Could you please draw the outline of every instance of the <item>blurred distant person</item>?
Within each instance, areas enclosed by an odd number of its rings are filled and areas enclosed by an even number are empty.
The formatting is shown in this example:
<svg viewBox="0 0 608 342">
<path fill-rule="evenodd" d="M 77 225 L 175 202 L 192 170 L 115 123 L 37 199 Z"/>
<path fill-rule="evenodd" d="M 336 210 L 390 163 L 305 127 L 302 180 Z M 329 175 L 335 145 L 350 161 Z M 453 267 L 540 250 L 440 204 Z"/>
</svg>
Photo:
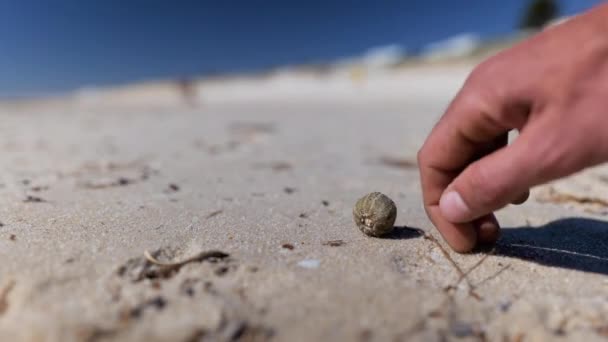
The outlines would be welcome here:
<svg viewBox="0 0 608 342">
<path fill-rule="evenodd" d="M 196 107 L 198 104 L 198 99 L 196 89 L 196 81 L 189 78 L 181 78 L 176 81 L 179 93 L 181 94 L 186 105 L 192 107 Z"/>
<path fill-rule="evenodd" d="M 572 174 L 585 168 L 608 161 L 608 3 L 551 28 L 485 61 L 476 67 L 420 149 L 418 157 L 425 209 L 429 217 L 452 248 L 459 252 L 468 252 L 478 245 L 495 243 L 499 235 L 499 224 L 492 212 L 511 203 L 523 203 L 527 198 L 531 187 Z M 520 134 L 513 143 L 507 146 L 507 132 L 517 129 Z"/>
</svg>

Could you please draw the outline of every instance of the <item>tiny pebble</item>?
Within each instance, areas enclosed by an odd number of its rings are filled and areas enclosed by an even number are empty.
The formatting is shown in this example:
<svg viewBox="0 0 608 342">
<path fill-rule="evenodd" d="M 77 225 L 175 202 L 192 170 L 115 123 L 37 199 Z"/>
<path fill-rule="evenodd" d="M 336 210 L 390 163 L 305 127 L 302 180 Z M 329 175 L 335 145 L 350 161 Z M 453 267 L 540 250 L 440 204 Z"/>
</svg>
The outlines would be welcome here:
<svg viewBox="0 0 608 342">
<path fill-rule="evenodd" d="M 293 250 L 295 248 L 293 244 L 287 243 L 283 243 L 281 247 L 284 249 Z"/>
<path fill-rule="evenodd" d="M 316 259 L 305 259 L 301 261 L 297 263 L 297 265 L 304 268 L 310 269 L 314 269 L 319 267 L 320 265 L 320 261 Z"/>
<path fill-rule="evenodd" d="M 472 336 L 476 333 L 472 325 L 468 323 L 459 321 L 455 321 L 450 324 L 450 331 L 455 337 L 462 338 Z"/>
</svg>

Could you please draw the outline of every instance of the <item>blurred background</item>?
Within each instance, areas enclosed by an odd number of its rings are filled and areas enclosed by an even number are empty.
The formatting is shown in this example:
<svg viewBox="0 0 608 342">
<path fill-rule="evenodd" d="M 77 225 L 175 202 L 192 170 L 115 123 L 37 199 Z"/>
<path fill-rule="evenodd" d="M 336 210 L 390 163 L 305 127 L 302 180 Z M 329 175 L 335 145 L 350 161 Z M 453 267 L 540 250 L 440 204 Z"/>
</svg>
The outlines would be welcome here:
<svg viewBox="0 0 608 342">
<path fill-rule="evenodd" d="M 304 67 L 325 68 L 356 63 L 368 65 L 393 65 L 416 61 L 436 61 L 465 57 L 495 50 L 508 45 L 524 36 L 527 31 L 541 28 L 552 20 L 578 13 L 598 4 L 599 0 L 515 0 L 503 1 L 469 0 L 465 2 L 445 0 L 407 1 L 377 1 L 371 0 L 349 1 L 198 1 L 116 0 L 94 1 L 66 0 L 48 1 L 36 0 L 3 0 L 0 5 L 0 98 L 9 98 L 59 94 L 85 88 L 114 86 L 153 80 L 187 80 L 223 75 L 256 74 L 287 67 Z"/>
</svg>

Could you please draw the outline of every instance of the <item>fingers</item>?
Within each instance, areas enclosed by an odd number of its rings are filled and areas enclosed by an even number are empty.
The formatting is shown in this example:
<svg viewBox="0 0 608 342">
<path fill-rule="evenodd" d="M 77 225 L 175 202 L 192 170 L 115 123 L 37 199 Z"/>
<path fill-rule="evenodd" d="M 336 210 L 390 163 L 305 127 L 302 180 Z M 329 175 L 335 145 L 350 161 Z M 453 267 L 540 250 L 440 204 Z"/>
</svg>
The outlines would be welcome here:
<svg viewBox="0 0 608 342">
<path fill-rule="evenodd" d="M 438 205 L 433 205 L 425 208 L 428 215 L 434 225 L 438 230 L 444 239 L 450 246 L 453 250 L 459 253 L 465 253 L 470 251 L 477 245 L 477 230 L 473 223 L 452 223 L 443 218 Z"/>
<path fill-rule="evenodd" d="M 446 113 L 432 131 L 419 153 L 418 157 L 425 208 L 429 217 L 447 242 L 453 249 L 459 252 L 466 252 L 471 250 L 479 239 L 478 235 L 483 231 L 482 240 L 489 241 L 498 236 L 498 224 L 495 219 L 491 220 L 485 220 L 483 225 L 484 229 L 480 230 L 479 222 L 458 221 L 459 224 L 454 224 L 444 217 L 439 206 L 441 197 L 445 190 L 467 165 L 479 158 L 493 151 L 506 145 L 508 131 L 513 128 L 511 124 L 502 122 L 487 113 L 499 111 L 499 102 L 480 98 L 471 98 L 464 89 L 462 93 L 455 99 Z"/>
<path fill-rule="evenodd" d="M 478 245 L 490 245 L 495 243 L 498 239 L 500 235 L 500 226 L 493 214 L 489 214 L 472 222 L 459 223 L 455 224 L 444 219 L 439 207 L 437 205 L 427 207 L 427 213 L 435 226 L 453 250 L 459 253 L 465 253 L 470 251 Z"/>
<path fill-rule="evenodd" d="M 522 134 L 514 143 L 507 147 L 499 150 L 471 164 L 461 173 L 452 182 L 441 197 L 439 207 L 444 218 L 451 222 L 469 222 L 485 215 L 510 203 L 522 203 L 527 197 L 528 189 L 537 183 L 539 171 L 542 167 L 539 158 L 534 158 L 534 149 L 530 149 L 529 146 L 535 146 L 531 142 L 531 134 Z"/>
<path fill-rule="evenodd" d="M 471 223 L 459 224 L 455 224 L 448 221 L 444 218 L 439 207 L 439 200 L 443 191 L 457 174 L 443 171 L 427 165 L 424 161 L 423 155 L 419 153 L 419 163 L 425 210 L 429 218 L 452 249 L 458 252 L 464 253 L 473 249 L 477 241 L 477 236 L 475 228 Z"/>
</svg>

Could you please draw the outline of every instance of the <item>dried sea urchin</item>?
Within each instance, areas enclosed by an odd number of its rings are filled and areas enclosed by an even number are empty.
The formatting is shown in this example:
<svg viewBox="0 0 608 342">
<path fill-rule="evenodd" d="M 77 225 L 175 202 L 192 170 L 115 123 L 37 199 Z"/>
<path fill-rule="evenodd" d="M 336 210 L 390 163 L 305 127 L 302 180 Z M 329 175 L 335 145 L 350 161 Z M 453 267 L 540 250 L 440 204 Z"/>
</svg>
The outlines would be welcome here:
<svg viewBox="0 0 608 342">
<path fill-rule="evenodd" d="M 362 232 L 369 236 L 379 237 L 390 233 L 393 229 L 397 213 L 397 209 L 395 203 L 387 196 L 379 192 L 374 192 L 364 196 L 357 201 L 353 210 L 353 216 L 356 224 Z"/>
</svg>

